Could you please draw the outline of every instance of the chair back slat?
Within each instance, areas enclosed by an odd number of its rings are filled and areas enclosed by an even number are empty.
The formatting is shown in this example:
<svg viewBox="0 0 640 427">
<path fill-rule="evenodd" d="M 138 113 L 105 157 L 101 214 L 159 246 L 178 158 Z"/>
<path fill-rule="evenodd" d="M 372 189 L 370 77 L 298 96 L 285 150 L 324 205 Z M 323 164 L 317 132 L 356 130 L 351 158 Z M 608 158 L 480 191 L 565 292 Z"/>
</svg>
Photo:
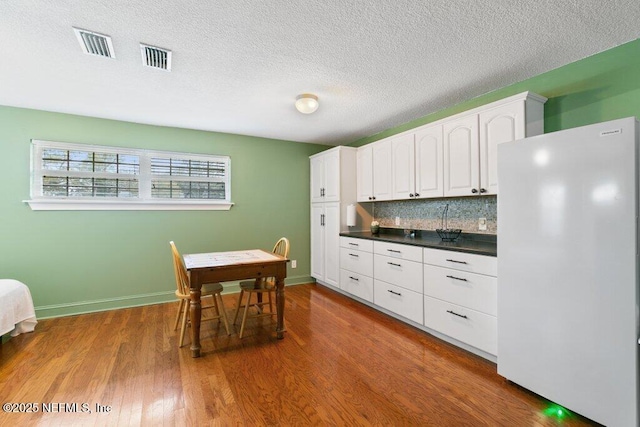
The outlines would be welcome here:
<svg viewBox="0 0 640 427">
<path fill-rule="evenodd" d="M 284 237 L 281 237 L 275 245 L 272 251 L 272 253 L 283 256 L 283 257 L 287 258 L 289 254 L 290 244 L 288 239 Z"/>
<path fill-rule="evenodd" d="M 170 244 L 172 252 L 174 269 L 175 276 L 177 289 L 177 292 L 183 295 L 188 296 L 190 292 L 190 281 L 188 273 L 184 265 L 182 258 L 175 245 L 173 241 L 170 241 Z"/>
</svg>

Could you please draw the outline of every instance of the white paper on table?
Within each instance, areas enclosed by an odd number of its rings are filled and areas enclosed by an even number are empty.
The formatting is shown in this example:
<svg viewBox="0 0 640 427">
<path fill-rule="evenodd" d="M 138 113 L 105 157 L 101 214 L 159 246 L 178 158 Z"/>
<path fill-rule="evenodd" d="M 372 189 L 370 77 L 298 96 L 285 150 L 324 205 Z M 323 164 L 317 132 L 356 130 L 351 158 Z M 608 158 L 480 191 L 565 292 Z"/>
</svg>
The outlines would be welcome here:
<svg viewBox="0 0 640 427">
<path fill-rule="evenodd" d="M 276 260 L 281 259 L 270 253 L 260 250 L 244 250 L 242 251 L 216 252 L 212 253 L 189 254 L 184 256 L 185 265 L 187 269 L 209 267 L 213 267 L 262 261 L 269 260 Z"/>
</svg>

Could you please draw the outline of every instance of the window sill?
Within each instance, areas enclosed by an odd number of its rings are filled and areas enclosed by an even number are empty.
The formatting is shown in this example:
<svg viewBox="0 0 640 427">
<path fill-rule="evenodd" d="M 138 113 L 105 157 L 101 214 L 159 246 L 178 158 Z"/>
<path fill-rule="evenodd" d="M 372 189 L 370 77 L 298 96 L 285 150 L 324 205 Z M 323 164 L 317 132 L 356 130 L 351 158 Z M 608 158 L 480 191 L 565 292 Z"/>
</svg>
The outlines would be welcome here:
<svg viewBox="0 0 640 427">
<path fill-rule="evenodd" d="M 133 201 L 117 200 L 84 200 L 62 199 L 34 199 L 23 201 L 29 204 L 30 208 L 35 211 L 44 210 L 54 211 L 65 210 L 105 210 L 128 211 L 139 210 L 158 211 L 178 211 L 201 210 L 230 210 L 234 203 L 223 201 L 210 201 L 200 200 L 196 201 L 174 200 Z"/>
</svg>

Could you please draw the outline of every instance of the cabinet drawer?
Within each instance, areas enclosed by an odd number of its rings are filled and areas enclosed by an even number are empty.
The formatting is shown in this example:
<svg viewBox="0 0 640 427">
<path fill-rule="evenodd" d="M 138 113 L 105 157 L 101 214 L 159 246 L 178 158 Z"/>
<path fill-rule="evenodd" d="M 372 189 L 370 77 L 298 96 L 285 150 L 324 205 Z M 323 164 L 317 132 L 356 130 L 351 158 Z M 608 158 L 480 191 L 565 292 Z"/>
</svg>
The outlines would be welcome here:
<svg viewBox="0 0 640 427">
<path fill-rule="evenodd" d="M 340 280 L 340 288 L 345 291 L 366 301 L 373 302 L 374 298 L 373 283 L 373 278 L 347 270 L 341 269 Z"/>
<path fill-rule="evenodd" d="M 375 241 L 374 244 L 374 253 L 401 259 L 404 259 L 417 262 L 422 262 L 422 248 L 415 246 Z"/>
<path fill-rule="evenodd" d="M 379 306 L 400 315 L 417 323 L 423 322 L 423 303 L 421 294 L 378 280 L 374 280 L 374 303 Z"/>
<path fill-rule="evenodd" d="M 497 276 L 497 258 L 495 257 L 443 250 L 423 248 L 423 263 L 428 264 L 481 274 L 492 276 Z"/>
<path fill-rule="evenodd" d="M 423 281 L 422 277 L 423 273 L 422 263 L 405 260 L 392 257 L 374 254 L 374 277 L 385 282 L 393 284 L 419 293 L 423 293 Z"/>
<path fill-rule="evenodd" d="M 426 296 L 424 296 L 424 325 L 434 330 L 456 339 L 493 355 L 497 355 L 497 321 L 496 317 L 482 313 L 437 299 Z"/>
<path fill-rule="evenodd" d="M 369 276 L 373 276 L 373 254 L 371 253 L 345 248 L 340 248 L 340 268 L 343 269 Z"/>
<path fill-rule="evenodd" d="M 496 316 L 497 312 L 497 278 L 489 276 L 472 273 L 424 264 L 424 294 L 491 315 Z"/>
<path fill-rule="evenodd" d="M 353 238 L 342 236 L 340 238 L 340 246 L 346 248 L 364 251 L 367 252 L 373 252 L 373 241 L 364 239 Z"/>
</svg>

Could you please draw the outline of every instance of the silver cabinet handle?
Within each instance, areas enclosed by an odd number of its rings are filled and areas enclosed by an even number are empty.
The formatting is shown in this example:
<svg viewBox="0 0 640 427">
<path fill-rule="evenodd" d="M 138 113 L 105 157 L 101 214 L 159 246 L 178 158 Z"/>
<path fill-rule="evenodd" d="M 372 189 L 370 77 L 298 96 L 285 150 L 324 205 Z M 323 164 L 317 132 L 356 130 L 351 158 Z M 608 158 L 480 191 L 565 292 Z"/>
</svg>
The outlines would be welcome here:
<svg viewBox="0 0 640 427">
<path fill-rule="evenodd" d="M 394 291 L 392 290 L 388 290 L 388 292 L 389 292 L 396 295 L 400 296 L 403 294 Z"/>
<path fill-rule="evenodd" d="M 359 281 L 359 279 L 355 277 L 351 276 L 349 276 L 349 278 L 355 281 Z"/>
<path fill-rule="evenodd" d="M 395 253 L 401 253 L 401 251 L 399 250 L 387 249 L 387 251 Z"/>
<path fill-rule="evenodd" d="M 446 276 L 446 277 L 457 280 L 461 281 L 465 281 L 465 282 L 469 281 L 465 278 L 461 278 L 449 275 Z"/>
<path fill-rule="evenodd" d="M 400 267 L 403 265 L 395 263 L 389 262 L 387 263 L 390 265 Z"/>
<path fill-rule="evenodd" d="M 359 257 L 359 255 L 355 254 L 349 253 L 349 255 L 355 257 Z"/>
<path fill-rule="evenodd" d="M 446 259 L 446 261 L 451 262 L 462 264 L 467 264 L 467 262 L 463 261 L 459 261 L 451 259 Z"/>
</svg>

